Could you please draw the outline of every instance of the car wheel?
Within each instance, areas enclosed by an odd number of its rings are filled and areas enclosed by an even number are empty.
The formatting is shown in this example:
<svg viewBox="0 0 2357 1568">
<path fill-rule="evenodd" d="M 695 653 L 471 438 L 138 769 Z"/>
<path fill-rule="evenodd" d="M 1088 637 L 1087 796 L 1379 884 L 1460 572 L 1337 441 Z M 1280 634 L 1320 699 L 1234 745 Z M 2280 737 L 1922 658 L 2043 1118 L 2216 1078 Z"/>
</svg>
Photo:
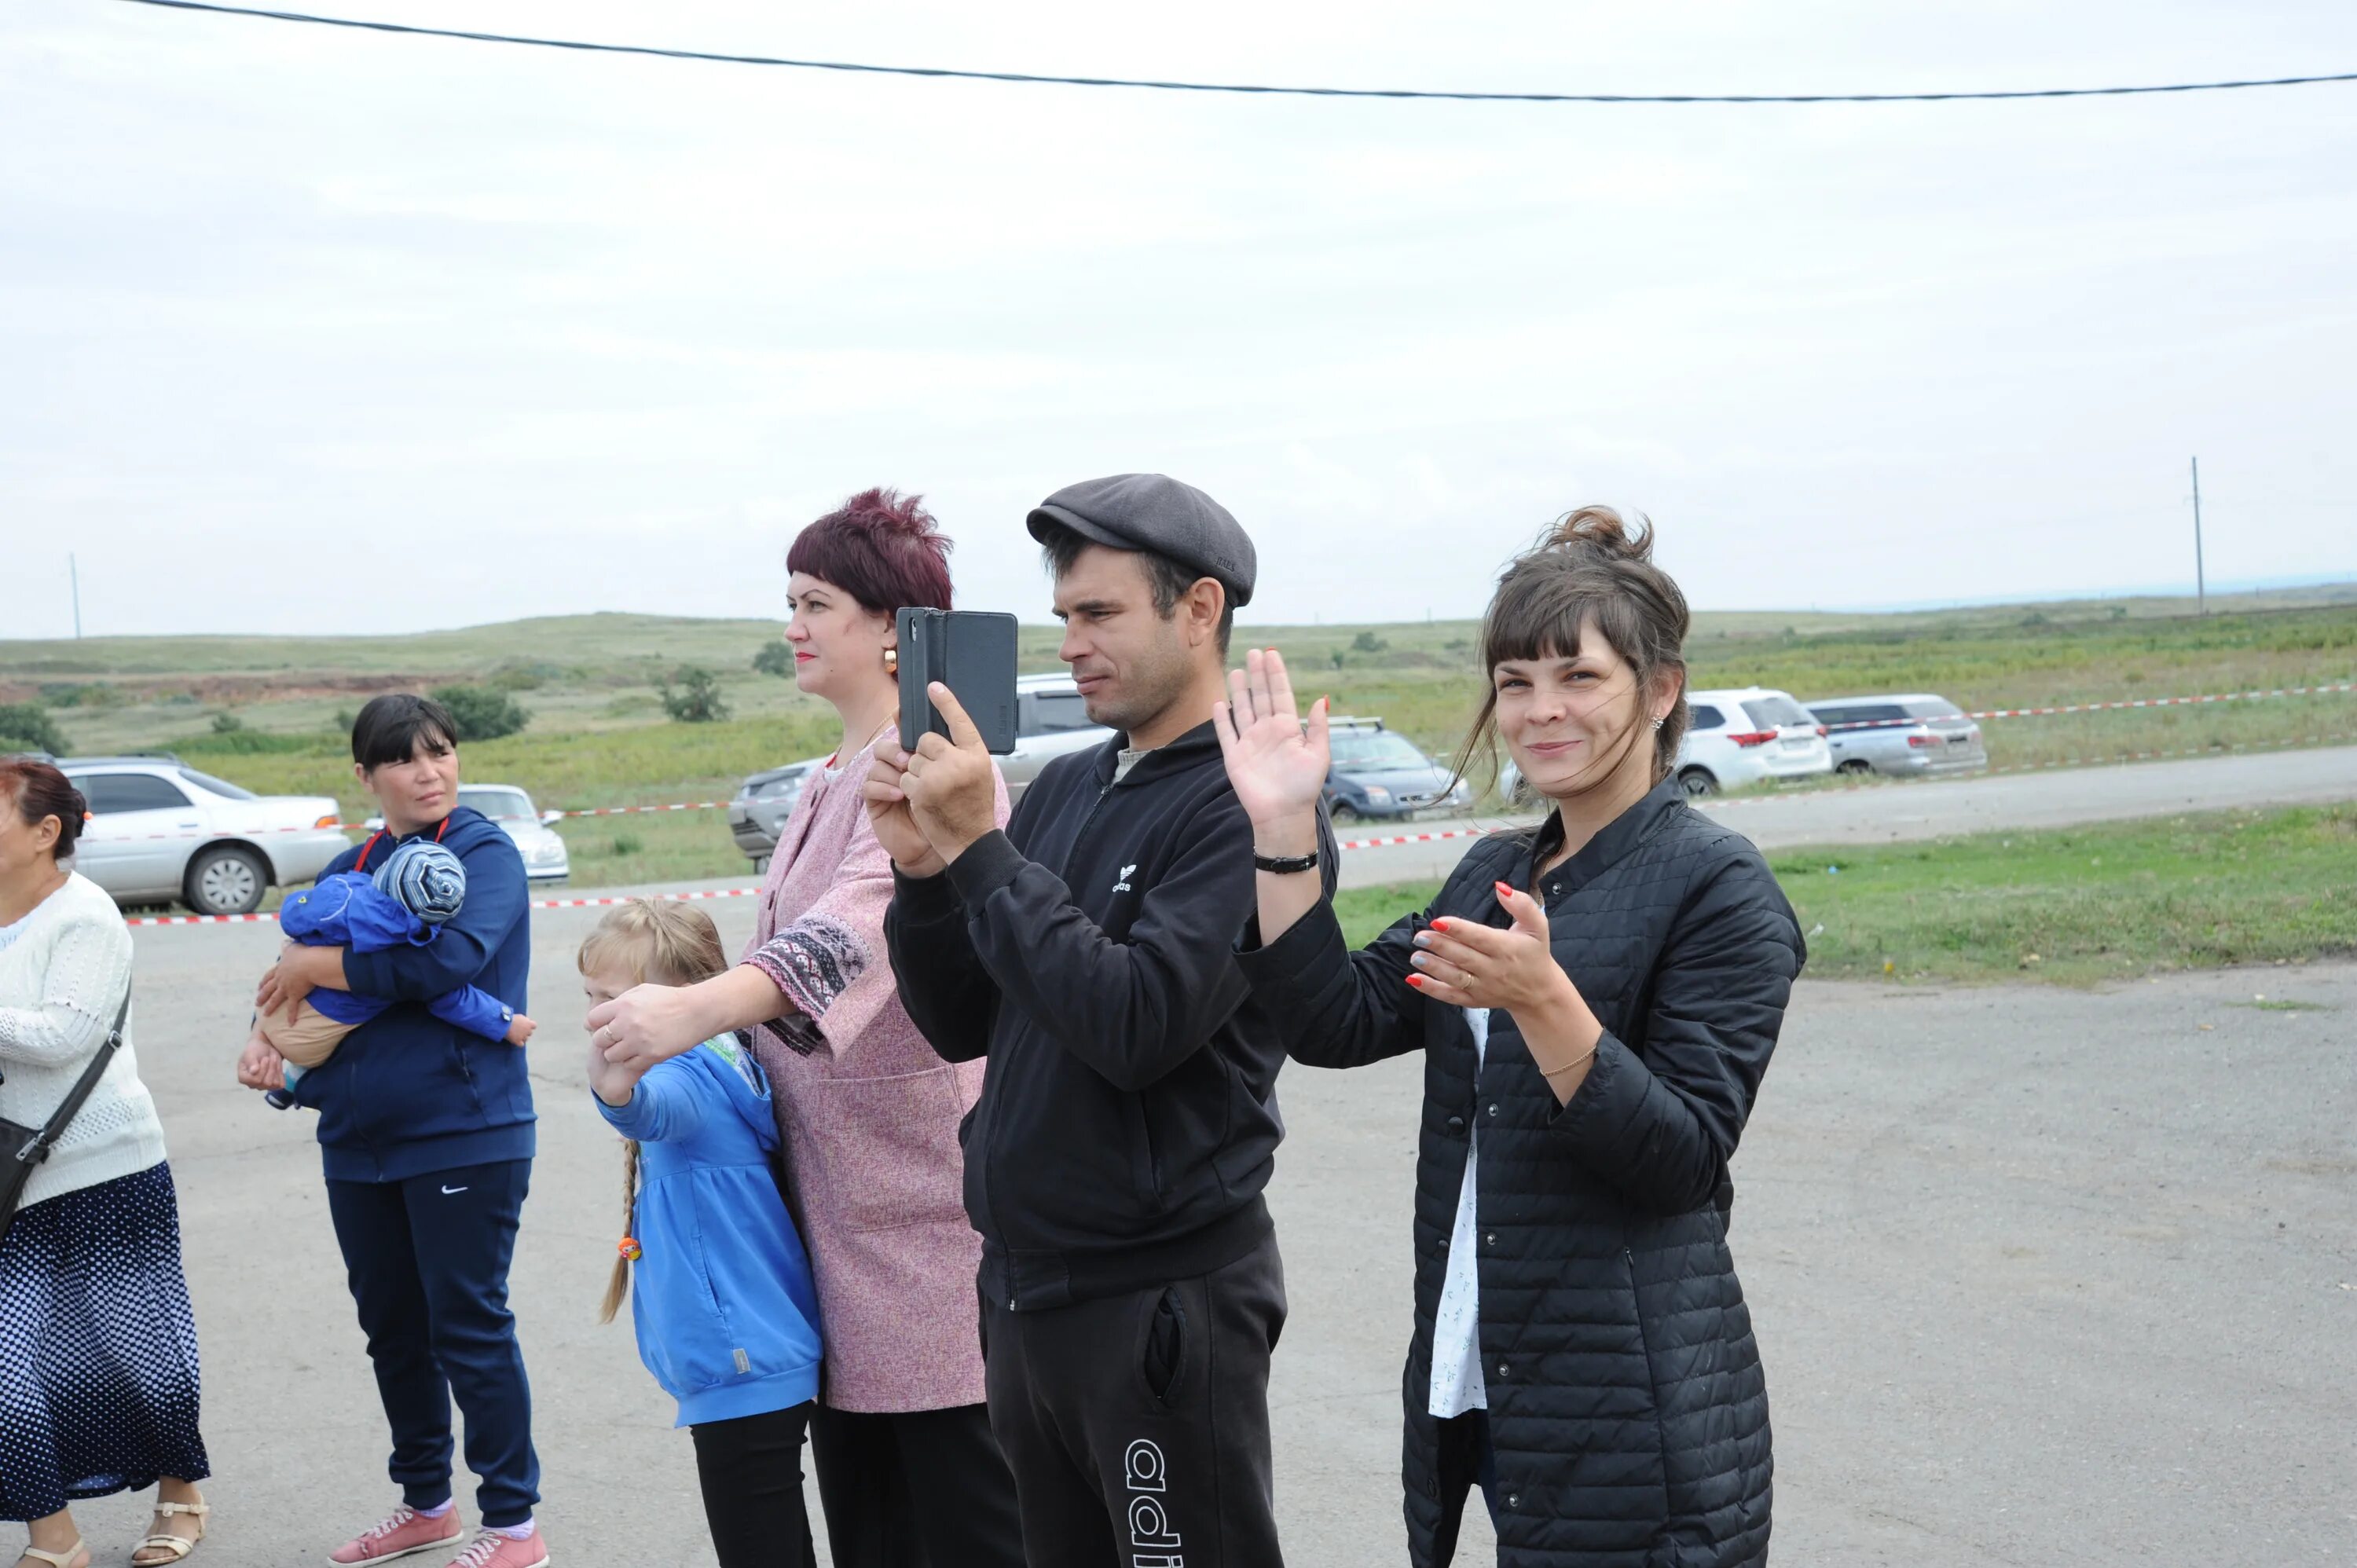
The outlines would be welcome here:
<svg viewBox="0 0 2357 1568">
<path fill-rule="evenodd" d="M 1718 781 L 1707 769 L 1698 767 L 1690 767 L 1679 774 L 1680 782 L 1689 799 L 1697 799 L 1717 794 L 1719 790 Z"/>
<path fill-rule="evenodd" d="M 1337 801 L 1329 810 L 1329 821 L 1336 825 L 1355 824 L 1364 820 L 1361 813 L 1348 801 Z"/>
<path fill-rule="evenodd" d="M 1845 760 L 1838 765 L 1836 770 L 1839 774 L 1855 777 L 1866 775 L 1872 770 L 1870 763 L 1861 758 L 1852 758 Z"/>
<path fill-rule="evenodd" d="M 772 856 L 767 854 L 753 857 L 752 864 L 753 873 L 757 875 L 766 875 Z"/>
<path fill-rule="evenodd" d="M 198 914 L 210 916 L 246 915 L 258 910 L 269 887 L 269 868 L 253 851 L 234 844 L 201 849 L 190 863 L 183 884 L 183 901 Z"/>
</svg>

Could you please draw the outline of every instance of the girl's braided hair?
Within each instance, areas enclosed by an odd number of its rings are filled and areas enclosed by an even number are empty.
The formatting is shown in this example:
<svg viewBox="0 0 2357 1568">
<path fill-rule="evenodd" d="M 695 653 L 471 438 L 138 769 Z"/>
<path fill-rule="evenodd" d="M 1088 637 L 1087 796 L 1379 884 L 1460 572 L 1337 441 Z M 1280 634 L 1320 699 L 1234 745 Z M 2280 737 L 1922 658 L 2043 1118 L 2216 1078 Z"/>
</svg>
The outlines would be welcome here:
<svg viewBox="0 0 2357 1568">
<path fill-rule="evenodd" d="M 576 960 L 583 974 L 629 974 L 635 983 L 689 985 L 727 972 L 728 964 L 716 928 L 705 911 L 677 900 L 637 898 L 610 909 L 584 942 Z M 611 1323 L 630 1292 L 632 1258 L 625 1251 L 617 1257 L 599 1311 L 599 1323 Z M 638 1141 L 625 1139 L 625 1199 L 624 1242 L 635 1237 L 635 1214 L 641 1155 Z"/>
</svg>

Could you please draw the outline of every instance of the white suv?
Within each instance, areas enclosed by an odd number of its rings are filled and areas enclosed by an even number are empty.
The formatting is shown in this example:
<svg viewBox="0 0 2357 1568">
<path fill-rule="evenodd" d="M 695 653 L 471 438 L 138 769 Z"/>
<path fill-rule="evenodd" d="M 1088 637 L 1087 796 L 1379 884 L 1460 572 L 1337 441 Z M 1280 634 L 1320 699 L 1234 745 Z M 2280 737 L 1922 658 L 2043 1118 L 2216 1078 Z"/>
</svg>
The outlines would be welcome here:
<svg viewBox="0 0 2357 1568">
<path fill-rule="evenodd" d="M 1685 694 L 1692 719 L 1674 769 L 1689 796 L 1700 797 L 1760 781 L 1831 773 L 1833 766 L 1826 728 L 1785 692 L 1757 687 L 1697 691 Z"/>
<path fill-rule="evenodd" d="M 74 867 L 122 904 L 182 902 L 200 915 L 243 915 L 258 910 L 269 887 L 312 882 L 351 842 L 338 827 L 338 801 L 327 797 L 264 797 L 165 757 L 66 758 L 56 764 L 85 798 L 91 816 L 76 847 Z"/>
<path fill-rule="evenodd" d="M 1017 744 L 1015 750 L 998 759 L 1012 801 L 1019 799 L 1049 760 L 1074 752 L 1092 749 L 1111 738 L 1114 732 L 1090 720 L 1074 678 L 1068 674 L 1043 674 L 1020 678 L 1017 682 Z"/>
</svg>

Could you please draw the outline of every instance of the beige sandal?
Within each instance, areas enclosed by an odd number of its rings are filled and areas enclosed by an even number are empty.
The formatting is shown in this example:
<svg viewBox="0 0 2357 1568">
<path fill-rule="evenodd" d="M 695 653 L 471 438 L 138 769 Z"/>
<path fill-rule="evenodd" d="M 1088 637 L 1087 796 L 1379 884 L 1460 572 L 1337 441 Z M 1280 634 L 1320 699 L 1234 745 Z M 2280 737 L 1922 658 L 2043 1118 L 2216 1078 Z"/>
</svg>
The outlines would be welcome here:
<svg viewBox="0 0 2357 1568">
<path fill-rule="evenodd" d="M 135 1568 L 158 1568 L 184 1561 L 204 1538 L 210 1505 L 205 1503 L 188 1504 L 163 1501 L 159 1499 L 153 1509 L 156 1515 L 167 1520 L 175 1515 L 188 1515 L 196 1520 L 197 1530 L 194 1537 L 185 1537 L 169 1534 L 150 1534 L 135 1547 L 132 1559 Z M 169 1555 L 142 1560 L 138 1554 L 152 1549 L 166 1551 Z"/>
<path fill-rule="evenodd" d="M 29 1558 L 50 1564 L 52 1568 L 72 1568 L 75 1559 L 87 1550 L 86 1541 L 78 1540 L 73 1545 L 62 1553 L 53 1552 L 27 1544 L 20 1551 L 20 1558 Z"/>
</svg>

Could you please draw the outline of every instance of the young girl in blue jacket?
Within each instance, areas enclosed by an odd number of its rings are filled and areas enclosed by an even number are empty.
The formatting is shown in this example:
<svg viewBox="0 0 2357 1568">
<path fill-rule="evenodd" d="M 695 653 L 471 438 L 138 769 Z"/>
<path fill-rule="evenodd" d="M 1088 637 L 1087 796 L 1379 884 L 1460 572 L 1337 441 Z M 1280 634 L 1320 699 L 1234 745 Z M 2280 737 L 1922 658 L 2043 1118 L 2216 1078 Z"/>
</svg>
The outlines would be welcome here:
<svg viewBox="0 0 2357 1568">
<path fill-rule="evenodd" d="M 721 1568 L 811 1568 L 816 1560 L 804 1506 L 800 1455 L 820 1381 L 821 1348 L 812 1271 L 774 1176 L 780 1137 L 768 1083 L 751 1052 L 734 1036 L 721 1036 L 644 1072 L 607 1061 L 592 1040 L 589 1079 L 601 1114 L 627 1138 L 625 1233 L 600 1317 L 609 1322 L 629 1293 L 640 1359 L 679 1406 L 678 1424 L 691 1429 L 707 1520 Z M 729 966 L 713 921 L 698 908 L 674 901 L 637 899 L 613 908 L 582 946 L 577 960 L 593 1008 L 643 983 L 685 986 L 725 972 Z"/>
</svg>

